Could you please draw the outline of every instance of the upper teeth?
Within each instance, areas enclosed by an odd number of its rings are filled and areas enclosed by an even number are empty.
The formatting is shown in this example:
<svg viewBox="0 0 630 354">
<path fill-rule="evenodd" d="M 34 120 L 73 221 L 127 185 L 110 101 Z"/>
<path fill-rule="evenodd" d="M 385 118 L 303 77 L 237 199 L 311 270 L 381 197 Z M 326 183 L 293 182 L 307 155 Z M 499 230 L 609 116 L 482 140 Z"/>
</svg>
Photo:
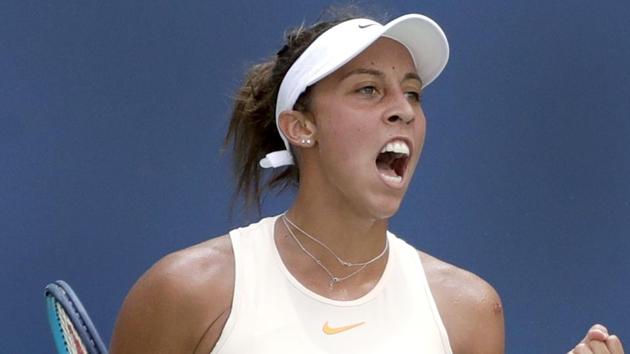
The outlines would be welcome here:
<svg viewBox="0 0 630 354">
<path fill-rule="evenodd" d="M 387 143 L 380 152 L 383 153 L 388 152 L 392 152 L 400 154 L 409 155 L 410 151 L 410 150 L 407 144 L 403 141 L 394 141 Z"/>
</svg>

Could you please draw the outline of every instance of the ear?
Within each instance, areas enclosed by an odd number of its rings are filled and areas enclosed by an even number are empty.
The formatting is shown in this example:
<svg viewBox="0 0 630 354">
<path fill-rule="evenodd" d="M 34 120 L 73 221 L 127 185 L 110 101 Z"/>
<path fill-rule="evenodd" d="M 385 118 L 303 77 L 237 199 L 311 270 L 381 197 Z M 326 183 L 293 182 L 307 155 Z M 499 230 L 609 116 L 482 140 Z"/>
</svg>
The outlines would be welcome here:
<svg viewBox="0 0 630 354">
<path fill-rule="evenodd" d="M 316 142 L 317 128 L 313 122 L 311 117 L 308 113 L 292 110 L 288 110 L 281 113 L 279 117 L 279 126 L 285 136 L 291 145 L 304 148 L 312 147 Z"/>
</svg>

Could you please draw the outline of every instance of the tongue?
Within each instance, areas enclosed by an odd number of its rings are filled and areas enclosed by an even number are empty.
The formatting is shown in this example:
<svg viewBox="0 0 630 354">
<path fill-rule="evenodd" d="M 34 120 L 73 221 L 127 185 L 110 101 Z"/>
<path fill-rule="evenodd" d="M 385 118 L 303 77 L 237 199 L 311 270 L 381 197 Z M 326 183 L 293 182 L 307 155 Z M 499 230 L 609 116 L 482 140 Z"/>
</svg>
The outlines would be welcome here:
<svg viewBox="0 0 630 354">
<path fill-rule="evenodd" d="M 382 174 L 387 176 L 396 177 L 397 175 L 395 171 L 391 168 L 390 164 L 383 161 L 377 161 L 376 163 L 378 171 Z"/>
</svg>

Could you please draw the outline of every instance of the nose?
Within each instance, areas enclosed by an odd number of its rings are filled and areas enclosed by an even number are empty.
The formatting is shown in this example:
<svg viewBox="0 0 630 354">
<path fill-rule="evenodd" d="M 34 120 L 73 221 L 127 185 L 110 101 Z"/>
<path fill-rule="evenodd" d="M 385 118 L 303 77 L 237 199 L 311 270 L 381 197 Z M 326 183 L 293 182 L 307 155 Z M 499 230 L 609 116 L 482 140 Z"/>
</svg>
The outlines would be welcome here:
<svg viewBox="0 0 630 354">
<path fill-rule="evenodd" d="M 405 95 L 406 94 L 402 93 L 392 97 L 390 104 L 384 115 L 384 117 L 389 124 L 393 123 L 402 122 L 408 124 L 414 121 L 416 117 L 416 113 L 412 104 Z"/>
</svg>

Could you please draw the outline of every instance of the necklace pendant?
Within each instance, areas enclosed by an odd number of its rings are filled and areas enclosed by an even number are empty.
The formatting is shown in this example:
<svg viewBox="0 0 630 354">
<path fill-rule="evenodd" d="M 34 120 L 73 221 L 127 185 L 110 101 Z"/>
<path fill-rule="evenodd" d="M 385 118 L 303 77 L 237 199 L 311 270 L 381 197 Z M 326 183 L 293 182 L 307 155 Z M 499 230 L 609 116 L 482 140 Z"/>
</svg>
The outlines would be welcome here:
<svg viewBox="0 0 630 354">
<path fill-rule="evenodd" d="M 334 285 L 340 281 L 338 277 L 332 277 L 330 281 L 329 285 L 331 289 L 335 286 Z"/>
</svg>

